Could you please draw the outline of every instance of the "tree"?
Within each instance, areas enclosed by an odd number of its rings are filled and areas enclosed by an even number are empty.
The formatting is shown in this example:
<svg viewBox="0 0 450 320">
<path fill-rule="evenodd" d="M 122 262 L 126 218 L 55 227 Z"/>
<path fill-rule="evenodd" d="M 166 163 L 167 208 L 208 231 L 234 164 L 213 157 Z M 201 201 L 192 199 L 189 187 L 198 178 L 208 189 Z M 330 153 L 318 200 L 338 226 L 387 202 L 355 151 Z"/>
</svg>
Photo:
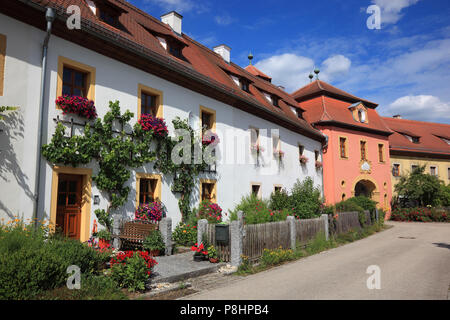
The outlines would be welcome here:
<svg viewBox="0 0 450 320">
<path fill-rule="evenodd" d="M 424 207 L 429 205 L 434 206 L 439 205 L 441 201 L 440 197 L 441 191 L 441 184 L 444 183 L 436 177 L 425 173 L 425 166 L 419 166 L 413 170 L 410 174 L 401 177 L 399 183 L 395 186 L 395 190 L 400 198 L 403 198 L 410 202 L 414 202 L 416 206 Z"/>
</svg>

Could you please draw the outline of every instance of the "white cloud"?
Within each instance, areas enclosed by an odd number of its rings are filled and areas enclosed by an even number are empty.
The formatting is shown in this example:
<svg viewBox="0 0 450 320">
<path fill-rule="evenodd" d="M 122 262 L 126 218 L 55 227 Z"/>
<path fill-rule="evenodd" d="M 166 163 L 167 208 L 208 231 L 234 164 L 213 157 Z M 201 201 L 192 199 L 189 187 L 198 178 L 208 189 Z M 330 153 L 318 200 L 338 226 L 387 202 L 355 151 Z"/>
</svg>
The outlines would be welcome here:
<svg viewBox="0 0 450 320">
<path fill-rule="evenodd" d="M 382 24 L 394 24 L 398 22 L 402 17 L 401 11 L 404 9 L 417 3 L 420 0 L 372 0 L 372 3 L 379 6 L 381 10 L 381 18 Z"/>
<path fill-rule="evenodd" d="M 225 26 L 229 25 L 235 21 L 230 15 L 226 14 L 219 16 L 215 16 L 215 21 L 218 25 Z"/>
<path fill-rule="evenodd" d="M 198 13 L 202 13 L 208 10 L 208 4 L 201 1 L 187 0 L 144 0 L 144 2 L 156 5 L 168 11 L 174 10 L 180 13 L 186 12 L 194 10 Z"/>
<path fill-rule="evenodd" d="M 406 96 L 399 98 L 392 103 L 385 109 L 384 114 L 391 116 L 399 114 L 405 119 L 425 121 L 433 121 L 450 123 L 450 102 L 443 102 L 437 97 L 430 95 L 419 95 L 415 96 Z"/>
<path fill-rule="evenodd" d="M 262 60 L 255 64 L 255 67 L 273 78 L 273 83 L 277 85 L 281 85 L 285 87 L 288 92 L 293 91 L 303 86 L 309 82 L 308 76 L 314 67 L 314 62 L 312 59 L 298 55 L 289 53 L 279 55 L 275 55 L 263 60 Z"/>
<path fill-rule="evenodd" d="M 331 79 L 347 74 L 350 69 L 351 65 L 351 60 L 343 55 L 333 55 L 327 59 L 322 63 L 323 69 L 322 71 L 326 78 Z"/>
</svg>

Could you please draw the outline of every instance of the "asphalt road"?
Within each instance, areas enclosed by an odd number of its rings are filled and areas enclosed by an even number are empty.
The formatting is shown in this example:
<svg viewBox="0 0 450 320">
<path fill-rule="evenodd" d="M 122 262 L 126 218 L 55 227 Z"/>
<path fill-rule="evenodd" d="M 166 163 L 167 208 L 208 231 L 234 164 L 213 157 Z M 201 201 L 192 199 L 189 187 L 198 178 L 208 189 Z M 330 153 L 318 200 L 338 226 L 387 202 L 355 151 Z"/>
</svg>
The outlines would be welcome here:
<svg viewBox="0 0 450 320">
<path fill-rule="evenodd" d="M 450 224 L 436 223 L 431 224 L 415 223 L 400 223 L 388 222 L 393 228 L 359 241 L 247 277 L 240 281 L 218 288 L 198 293 L 184 298 L 188 300 L 319 300 L 327 299 L 340 300 L 354 299 L 358 300 L 375 299 L 379 300 L 390 299 L 423 299 L 444 300 L 448 299 L 450 280 Z M 368 290 L 367 279 L 372 275 L 367 273 L 367 268 L 373 265 L 380 266 L 380 289 Z"/>
</svg>

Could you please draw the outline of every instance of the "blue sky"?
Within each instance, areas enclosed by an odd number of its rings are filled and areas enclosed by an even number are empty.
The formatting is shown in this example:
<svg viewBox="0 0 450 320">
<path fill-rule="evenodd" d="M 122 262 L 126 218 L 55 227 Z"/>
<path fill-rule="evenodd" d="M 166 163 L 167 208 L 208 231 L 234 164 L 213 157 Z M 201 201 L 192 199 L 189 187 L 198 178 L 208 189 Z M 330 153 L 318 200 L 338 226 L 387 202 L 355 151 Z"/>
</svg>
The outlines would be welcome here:
<svg viewBox="0 0 450 320">
<path fill-rule="evenodd" d="M 247 53 L 252 52 L 255 57 L 253 63 L 264 72 L 273 77 L 273 83 L 283 85 L 289 93 L 308 83 L 308 74 L 316 67 L 322 69 L 319 78 L 362 98 L 379 103 L 378 111 L 381 115 L 388 116 L 399 114 L 408 119 L 440 122 L 450 124 L 450 4 L 448 0 L 309 0 L 219 1 L 193 0 L 128 0 L 133 4 L 157 18 L 168 11 L 175 10 L 183 15 L 183 32 L 210 48 L 223 43 L 231 47 L 232 61 L 244 67 L 248 64 Z M 381 8 L 381 30 L 368 30 L 366 23 L 369 16 L 365 9 L 374 4 Z"/>
</svg>

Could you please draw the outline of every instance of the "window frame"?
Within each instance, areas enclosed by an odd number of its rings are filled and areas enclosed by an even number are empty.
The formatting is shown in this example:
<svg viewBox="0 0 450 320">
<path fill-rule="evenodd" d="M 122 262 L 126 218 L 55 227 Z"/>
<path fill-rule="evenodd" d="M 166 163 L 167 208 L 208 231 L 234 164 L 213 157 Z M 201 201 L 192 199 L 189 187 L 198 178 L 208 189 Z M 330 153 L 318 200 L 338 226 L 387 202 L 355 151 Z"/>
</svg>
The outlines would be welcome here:
<svg viewBox="0 0 450 320">
<path fill-rule="evenodd" d="M 145 94 L 151 96 L 155 96 L 157 100 L 155 104 L 156 104 L 156 117 L 159 118 L 164 118 L 163 98 L 164 94 L 163 91 L 158 90 L 154 88 L 146 86 L 140 83 L 138 85 L 138 102 L 137 111 L 138 119 L 140 119 L 142 114 L 142 94 Z"/>
<path fill-rule="evenodd" d="M 204 131 L 203 130 L 204 125 L 203 122 L 203 113 L 209 114 L 211 116 L 211 120 L 212 124 L 210 124 L 211 128 L 207 130 L 211 130 L 214 134 L 216 131 L 216 111 L 212 109 L 207 108 L 201 105 L 200 106 L 199 114 L 200 124 L 200 130 L 203 136 Z"/>
<path fill-rule="evenodd" d="M 430 167 L 429 165 L 430 175 L 438 177 L 439 175 L 438 165 L 430 165 Z M 431 171 L 431 168 L 435 168 L 435 174 L 433 175 Z"/>
<path fill-rule="evenodd" d="M 379 163 L 384 163 L 386 162 L 385 155 L 385 147 L 384 143 L 379 143 L 378 146 L 378 159 Z"/>
<path fill-rule="evenodd" d="M 250 191 L 251 193 L 249 194 L 253 195 L 254 194 L 253 192 L 253 188 L 254 186 L 258 186 L 259 190 L 258 188 L 258 194 L 256 195 L 258 199 L 262 199 L 262 183 L 258 182 L 251 182 L 250 185 Z"/>
<path fill-rule="evenodd" d="M 141 179 L 150 180 L 157 180 L 157 181 L 154 193 L 155 195 L 154 197 L 156 201 L 162 201 L 162 179 L 161 175 L 157 174 L 140 173 L 136 173 L 136 195 L 135 202 L 136 210 L 140 205 L 140 185 Z"/>
<path fill-rule="evenodd" d="M 393 177 L 400 177 L 401 173 L 401 164 L 399 163 L 393 163 L 392 166 L 392 173 Z M 394 174 L 394 169 L 397 168 L 397 175 Z"/>
<path fill-rule="evenodd" d="M 96 68 L 93 67 L 59 55 L 58 60 L 57 85 L 56 97 L 62 96 L 63 84 L 63 77 L 64 67 L 66 67 L 86 74 L 86 98 L 95 102 L 95 90 L 96 72 Z M 57 109 L 61 109 L 57 105 L 56 106 Z"/>
<path fill-rule="evenodd" d="M 363 161 L 368 161 L 368 144 L 366 140 L 360 140 L 360 160 Z M 364 145 L 364 153 L 362 151 L 363 151 L 363 143 Z M 363 153 L 364 155 L 364 157 L 363 158 Z"/>
<path fill-rule="evenodd" d="M 211 200 L 209 200 L 213 203 L 217 203 L 217 180 L 209 179 L 200 179 L 199 194 L 199 196 L 200 202 L 204 201 L 203 198 L 203 186 L 204 184 L 208 184 L 213 185 L 213 191 L 212 189 L 213 195 L 213 196 Z"/>
<path fill-rule="evenodd" d="M 7 36 L 3 34 L 0 34 L 0 96 L 4 96 L 4 84 L 5 74 L 6 56 L 7 40 Z"/>
</svg>

